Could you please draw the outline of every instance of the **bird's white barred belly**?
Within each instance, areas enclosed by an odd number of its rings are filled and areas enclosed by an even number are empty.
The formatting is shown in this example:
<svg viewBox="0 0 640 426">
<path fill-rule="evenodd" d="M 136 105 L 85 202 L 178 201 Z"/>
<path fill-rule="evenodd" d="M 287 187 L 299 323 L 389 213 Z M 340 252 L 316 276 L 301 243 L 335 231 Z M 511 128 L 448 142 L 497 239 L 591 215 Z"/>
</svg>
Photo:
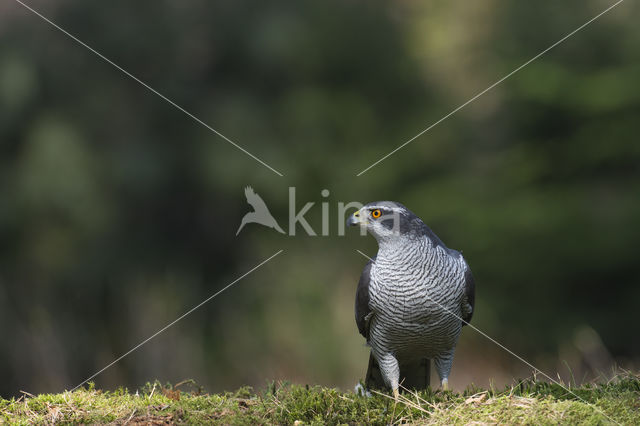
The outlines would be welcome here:
<svg viewBox="0 0 640 426">
<path fill-rule="evenodd" d="M 395 322 L 395 318 L 389 318 L 385 315 L 375 315 L 372 319 L 370 331 L 370 344 L 377 352 L 394 354 L 400 362 L 409 361 L 425 358 L 435 358 L 447 352 L 455 346 L 461 330 L 461 322 L 444 318 L 437 322 L 428 324 L 420 323 Z"/>
<path fill-rule="evenodd" d="M 370 326 L 370 343 L 375 352 L 382 353 L 393 353 L 400 362 L 421 358 L 434 358 L 450 350 L 455 346 L 461 330 L 460 311 L 461 301 L 464 295 L 464 264 L 461 258 L 452 256 L 443 247 L 419 247 L 410 253 L 387 250 L 379 253 L 371 269 L 370 296 L 370 305 L 374 313 Z M 431 242 L 424 240 L 425 245 Z"/>
</svg>

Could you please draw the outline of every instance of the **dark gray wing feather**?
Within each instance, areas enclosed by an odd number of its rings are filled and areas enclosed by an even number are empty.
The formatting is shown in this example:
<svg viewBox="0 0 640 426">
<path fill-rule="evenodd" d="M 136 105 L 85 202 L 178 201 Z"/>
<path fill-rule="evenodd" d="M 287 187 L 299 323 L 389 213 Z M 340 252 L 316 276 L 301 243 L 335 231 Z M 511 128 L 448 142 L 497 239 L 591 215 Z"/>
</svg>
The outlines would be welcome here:
<svg viewBox="0 0 640 426">
<path fill-rule="evenodd" d="M 468 307 L 463 306 L 462 313 L 463 311 L 463 326 L 467 324 L 471 321 L 475 308 L 475 281 L 470 269 L 468 264 L 465 273 L 465 301 Z"/>
<path fill-rule="evenodd" d="M 368 325 L 370 318 L 371 310 L 369 306 L 370 297 L 369 293 L 370 273 L 371 267 L 375 259 L 375 258 L 367 263 L 361 275 L 356 292 L 355 305 L 355 318 L 358 329 L 361 335 L 365 337 L 368 342 Z"/>
</svg>

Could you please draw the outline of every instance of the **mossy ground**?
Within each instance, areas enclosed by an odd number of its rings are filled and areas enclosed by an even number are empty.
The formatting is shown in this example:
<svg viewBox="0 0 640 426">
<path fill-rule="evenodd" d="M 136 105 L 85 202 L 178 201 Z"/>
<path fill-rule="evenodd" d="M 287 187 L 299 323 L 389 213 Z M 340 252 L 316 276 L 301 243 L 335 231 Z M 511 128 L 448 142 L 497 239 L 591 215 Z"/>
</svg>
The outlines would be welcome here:
<svg viewBox="0 0 640 426">
<path fill-rule="evenodd" d="M 640 377 L 628 373 L 605 384 L 587 385 L 571 388 L 573 395 L 558 385 L 526 380 L 515 386 L 499 391 L 470 388 L 461 393 L 436 391 L 405 393 L 397 404 L 386 395 L 378 394 L 368 397 L 326 388 L 283 384 L 273 384 L 260 394 L 247 387 L 233 393 L 205 394 L 184 384 L 173 386 L 165 386 L 155 383 L 133 393 L 123 389 L 112 392 L 96 390 L 92 386 L 72 392 L 33 396 L 26 394 L 20 398 L 8 400 L 0 399 L 0 423 L 15 424 L 43 424 L 60 423 L 165 424 L 169 423 L 190 424 L 294 424 L 352 423 L 364 424 L 414 423 L 427 424 L 572 424 L 640 424 Z"/>
</svg>

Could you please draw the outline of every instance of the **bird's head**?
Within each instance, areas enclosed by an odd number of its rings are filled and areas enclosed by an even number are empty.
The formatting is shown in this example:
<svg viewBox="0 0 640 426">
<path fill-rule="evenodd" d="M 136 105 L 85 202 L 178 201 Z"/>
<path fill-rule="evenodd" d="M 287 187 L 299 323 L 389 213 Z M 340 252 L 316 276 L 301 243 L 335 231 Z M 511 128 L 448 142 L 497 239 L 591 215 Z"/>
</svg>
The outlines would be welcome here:
<svg viewBox="0 0 640 426">
<path fill-rule="evenodd" d="M 385 241 L 389 241 L 401 238 L 424 235 L 424 224 L 419 218 L 403 205 L 399 203 L 390 201 L 380 201 L 367 204 L 350 216 L 346 222 L 348 226 L 354 226 L 358 225 L 366 230 L 377 239 L 379 243 Z"/>
</svg>

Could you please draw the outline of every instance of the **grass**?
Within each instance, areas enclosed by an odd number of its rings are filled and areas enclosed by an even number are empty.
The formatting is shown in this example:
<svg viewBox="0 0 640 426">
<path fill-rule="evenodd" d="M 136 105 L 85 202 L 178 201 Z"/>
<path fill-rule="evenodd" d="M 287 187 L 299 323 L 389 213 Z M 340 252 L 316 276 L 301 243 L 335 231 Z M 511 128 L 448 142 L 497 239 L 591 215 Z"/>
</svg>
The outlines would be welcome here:
<svg viewBox="0 0 640 426">
<path fill-rule="evenodd" d="M 10 400 L 0 399 L 0 423 L 15 424 L 94 423 L 131 424 L 165 424 L 169 423 L 190 424 L 331 424 L 350 423 L 364 424 L 414 423 L 439 425 L 476 423 L 483 424 L 616 424 L 640 424 L 640 376 L 627 373 L 605 384 L 592 384 L 570 388 L 580 399 L 555 384 L 525 380 L 514 386 L 499 390 L 483 390 L 472 387 L 461 393 L 429 390 L 417 393 L 405 393 L 397 404 L 387 395 L 376 393 L 371 398 L 318 386 L 311 387 L 279 383 L 270 385 L 264 392 L 256 393 L 250 388 L 242 388 L 237 391 L 220 394 L 205 394 L 190 381 L 175 385 L 148 384 L 142 389 L 133 393 L 123 389 L 111 392 L 97 390 L 91 384 L 88 388 L 57 394 L 25 395 Z"/>
</svg>

